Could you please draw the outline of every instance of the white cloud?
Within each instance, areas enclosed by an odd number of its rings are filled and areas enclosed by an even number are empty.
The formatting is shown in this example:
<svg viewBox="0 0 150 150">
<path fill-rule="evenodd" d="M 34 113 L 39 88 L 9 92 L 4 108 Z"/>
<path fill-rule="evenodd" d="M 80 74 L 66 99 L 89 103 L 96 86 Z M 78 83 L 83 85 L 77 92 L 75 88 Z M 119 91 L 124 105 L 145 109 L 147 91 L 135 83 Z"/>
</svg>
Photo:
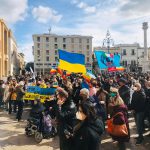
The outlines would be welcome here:
<svg viewBox="0 0 150 150">
<path fill-rule="evenodd" d="M 73 0 L 71 3 L 73 4 L 77 7 L 84 10 L 84 12 L 88 14 L 92 13 L 96 13 L 96 7 L 95 6 L 91 6 L 84 2 L 80 2 L 79 0 Z"/>
<path fill-rule="evenodd" d="M 17 21 L 24 20 L 27 13 L 28 4 L 28 0 L 8 0 L 10 1 L 6 0 L 0 0 L 0 18 L 4 19 L 7 23 L 12 24 L 16 23 Z"/>
<path fill-rule="evenodd" d="M 32 13 L 33 17 L 36 19 L 37 19 L 38 22 L 43 23 L 48 23 L 49 21 L 57 23 L 58 22 L 61 20 L 62 16 L 61 14 L 57 14 L 59 13 L 53 9 L 49 7 L 45 7 L 40 5 L 40 6 L 33 8 Z"/>
<path fill-rule="evenodd" d="M 25 56 L 25 61 L 27 62 L 34 61 L 33 57 L 33 53 L 31 52 L 33 52 L 32 48 L 33 44 L 32 42 L 30 43 L 31 42 L 27 43 L 24 43 L 19 45 L 19 52 L 23 53 Z"/>
</svg>

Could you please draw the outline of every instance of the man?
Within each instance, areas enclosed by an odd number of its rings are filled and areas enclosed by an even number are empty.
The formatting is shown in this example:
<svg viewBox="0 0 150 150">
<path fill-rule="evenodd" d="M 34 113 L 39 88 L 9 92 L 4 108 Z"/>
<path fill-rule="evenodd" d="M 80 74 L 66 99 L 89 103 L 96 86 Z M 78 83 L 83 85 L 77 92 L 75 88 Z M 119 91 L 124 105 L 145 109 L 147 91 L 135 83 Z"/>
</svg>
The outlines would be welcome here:
<svg viewBox="0 0 150 150">
<path fill-rule="evenodd" d="M 132 96 L 131 107 L 132 110 L 134 110 L 135 116 L 135 120 L 137 128 L 138 137 L 137 138 L 136 145 L 140 145 L 141 144 L 143 140 L 143 136 L 144 122 L 144 116 L 146 105 L 145 106 L 146 102 L 146 96 L 144 92 L 141 88 L 141 84 L 140 83 L 136 83 L 134 88 L 134 92 Z"/>
<path fill-rule="evenodd" d="M 18 110 L 16 118 L 18 121 L 19 122 L 21 120 L 23 111 L 23 97 L 25 93 L 24 88 L 23 90 L 24 84 L 24 82 L 22 81 L 20 81 L 18 87 L 16 89 L 17 96 L 16 101 L 17 99 Z"/>
<path fill-rule="evenodd" d="M 16 112 L 16 101 L 17 95 L 16 91 L 17 83 L 16 79 L 12 79 L 12 85 L 11 83 L 10 88 L 11 96 L 9 102 L 9 114 L 11 114 L 12 110 L 12 103 L 14 105 L 13 110 L 15 114 Z"/>
<path fill-rule="evenodd" d="M 129 107 L 130 99 L 130 88 L 125 84 L 127 83 L 125 79 L 123 78 L 122 77 L 119 81 L 119 86 L 120 86 L 119 90 L 119 94 L 120 96 L 123 100 L 127 107 L 128 105 Z"/>
<path fill-rule="evenodd" d="M 64 89 L 60 88 L 57 91 L 57 101 L 56 112 L 56 116 L 58 124 L 58 133 L 60 141 L 59 140 L 60 144 L 60 150 L 71 150 L 72 145 L 73 146 L 71 142 L 71 139 L 68 139 L 65 131 L 68 131 L 73 129 L 74 122 L 76 113 L 76 109 L 75 105 L 72 100 L 68 98 L 68 94 Z"/>
<path fill-rule="evenodd" d="M 5 90 L 3 84 L 4 86 L 4 81 L 2 80 L 0 80 L 0 108 L 2 106 L 3 102 L 4 90 Z"/>
</svg>

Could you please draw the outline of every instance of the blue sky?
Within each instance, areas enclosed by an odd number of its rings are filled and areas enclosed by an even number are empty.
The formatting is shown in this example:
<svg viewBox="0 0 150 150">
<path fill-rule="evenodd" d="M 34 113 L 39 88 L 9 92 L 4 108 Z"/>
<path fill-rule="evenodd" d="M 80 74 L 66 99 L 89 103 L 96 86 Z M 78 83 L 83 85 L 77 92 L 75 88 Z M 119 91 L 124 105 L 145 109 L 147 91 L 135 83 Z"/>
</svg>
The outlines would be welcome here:
<svg viewBox="0 0 150 150">
<path fill-rule="evenodd" d="M 52 33 L 65 35 L 66 34 L 74 34 L 89 35 L 93 36 L 93 46 L 102 46 L 102 42 L 105 37 L 107 31 L 109 28 L 111 35 L 115 42 L 115 44 L 126 43 L 132 43 L 137 42 L 143 45 L 143 39 L 142 22 L 146 21 L 150 23 L 150 10 L 149 8 L 150 4 L 150 0 L 0 0 L 0 18 L 3 18 L 9 27 L 13 32 L 19 47 L 19 51 L 25 53 L 25 57 L 26 61 L 33 61 L 32 50 L 33 41 L 32 40 L 32 34 L 41 33 L 47 33 L 50 26 L 52 29 Z M 148 37 L 148 45 L 150 45 L 150 40 Z M 148 35 L 150 32 L 148 29 Z"/>
</svg>

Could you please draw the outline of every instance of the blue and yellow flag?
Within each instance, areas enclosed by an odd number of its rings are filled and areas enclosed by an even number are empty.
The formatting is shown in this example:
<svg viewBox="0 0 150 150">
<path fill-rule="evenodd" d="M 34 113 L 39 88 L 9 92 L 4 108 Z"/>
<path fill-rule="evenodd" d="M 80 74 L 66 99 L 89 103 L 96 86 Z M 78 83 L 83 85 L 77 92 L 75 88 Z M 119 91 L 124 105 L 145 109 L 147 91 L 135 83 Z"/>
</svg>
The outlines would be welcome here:
<svg viewBox="0 0 150 150">
<path fill-rule="evenodd" d="M 85 56 L 82 54 L 72 53 L 61 50 L 57 50 L 59 51 L 59 66 L 57 66 L 61 69 L 66 70 L 70 72 L 77 73 L 86 73 L 85 60 Z"/>
</svg>

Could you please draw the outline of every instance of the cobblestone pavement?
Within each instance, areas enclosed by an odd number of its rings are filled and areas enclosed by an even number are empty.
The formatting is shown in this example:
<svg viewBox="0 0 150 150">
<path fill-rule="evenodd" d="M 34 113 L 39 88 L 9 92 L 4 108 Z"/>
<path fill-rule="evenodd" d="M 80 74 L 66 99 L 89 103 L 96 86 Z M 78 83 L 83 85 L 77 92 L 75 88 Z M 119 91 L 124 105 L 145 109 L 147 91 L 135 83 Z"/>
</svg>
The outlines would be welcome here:
<svg viewBox="0 0 150 150">
<path fill-rule="evenodd" d="M 18 123 L 15 119 L 15 114 L 9 115 L 7 113 L 0 110 L 0 150 L 59 150 L 58 141 L 58 137 L 56 137 L 52 139 L 47 140 L 43 140 L 40 144 L 38 144 L 35 142 L 33 137 L 26 137 L 24 133 L 24 130 L 26 123 L 25 119 L 26 120 L 28 112 L 28 109 L 25 110 L 23 116 L 24 122 L 20 122 Z M 129 119 L 130 123 L 131 133 L 131 138 L 130 143 L 128 143 L 126 144 L 127 150 L 149 150 L 150 148 L 150 137 L 146 136 L 150 133 L 147 132 L 143 135 L 145 135 L 143 144 L 139 146 L 135 146 L 135 141 L 134 137 L 136 137 L 135 131 L 136 132 L 135 128 L 134 119 L 132 118 Z M 101 149 L 102 150 L 116 150 L 118 149 L 117 144 L 117 142 L 113 142 L 111 138 L 111 137 L 106 134 L 102 136 Z"/>
</svg>

